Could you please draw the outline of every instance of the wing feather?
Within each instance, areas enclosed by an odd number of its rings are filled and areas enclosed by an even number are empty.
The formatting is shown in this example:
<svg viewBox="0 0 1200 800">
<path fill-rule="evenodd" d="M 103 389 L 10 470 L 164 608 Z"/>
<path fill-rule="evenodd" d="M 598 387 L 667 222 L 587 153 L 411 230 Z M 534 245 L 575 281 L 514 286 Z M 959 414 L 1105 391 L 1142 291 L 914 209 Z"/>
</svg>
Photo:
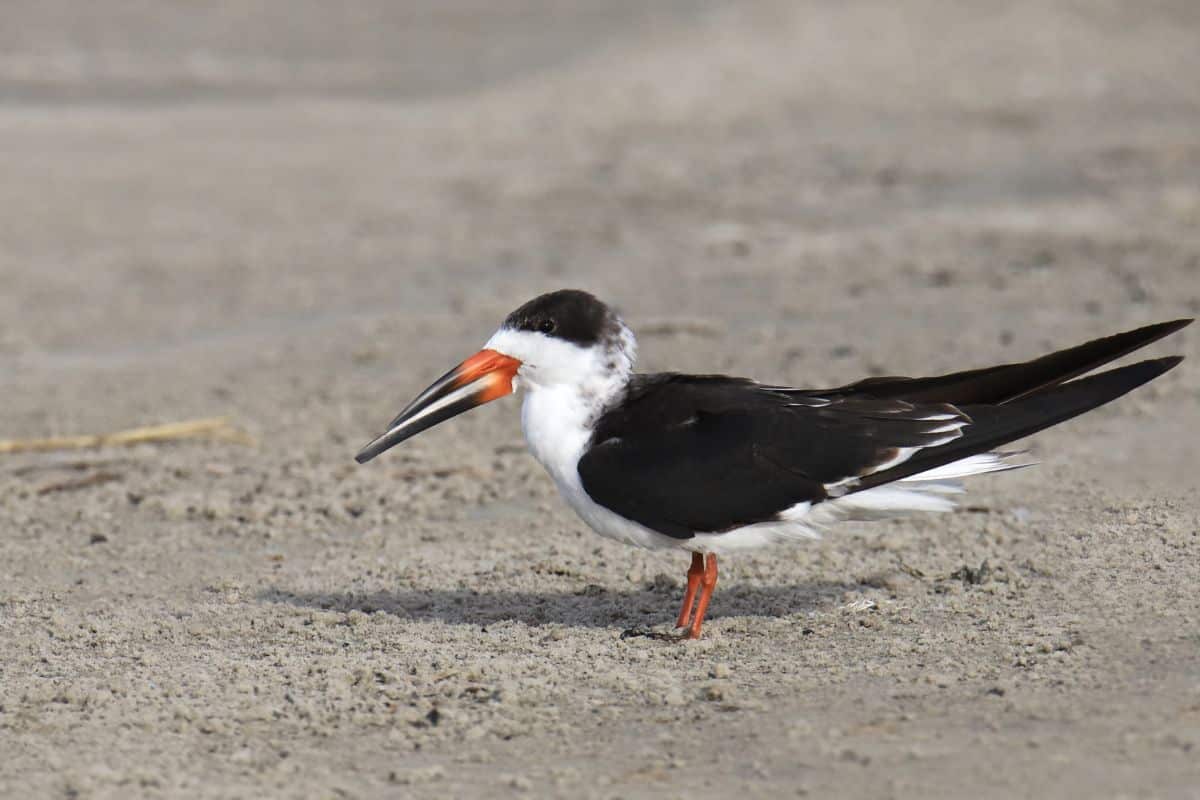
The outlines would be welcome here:
<svg viewBox="0 0 1200 800">
<path fill-rule="evenodd" d="M 970 419 L 952 406 L 864 396 L 841 397 L 826 404 L 798 402 L 797 392 L 784 393 L 740 379 L 669 374 L 637 377 L 624 402 L 599 420 L 591 446 L 578 465 L 582 486 L 595 501 L 654 530 L 681 539 L 699 532 L 718 532 L 771 519 L 800 502 L 815 502 L 844 493 L 862 478 L 900 465 L 925 448 L 941 446 L 958 438 Z"/>
<path fill-rule="evenodd" d="M 789 508 L 875 489 L 896 481 L 941 480 L 1014 466 L 990 451 L 1115 399 L 1178 364 L 1178 357 L 1151 360 L 1087 377 L 1081 375 L 1186 326 L 1191 320 L 1176 320 L 1100 339 L 1026 362 L 926 378 L 873 378 L 830 390 L 807 390 L 757 384 L 740 378 L 667 374 L 635 376 L 622 402 L 602 415 L 578 468 L 584 489 L 596 502 L 653 530 L 684 540 L 699 532 L 720 532 L 759 522 L 775 521 Z"/>
</svg>

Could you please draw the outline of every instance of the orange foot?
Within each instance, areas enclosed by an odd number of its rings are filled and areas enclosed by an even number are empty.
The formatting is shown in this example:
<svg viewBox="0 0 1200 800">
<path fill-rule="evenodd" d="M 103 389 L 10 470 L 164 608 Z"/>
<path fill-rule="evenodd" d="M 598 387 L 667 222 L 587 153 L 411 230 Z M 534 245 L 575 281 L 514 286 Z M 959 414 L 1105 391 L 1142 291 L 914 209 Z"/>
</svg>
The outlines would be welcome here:
<svg viewBox="0 0 1200 800">
<path fill-rule="evenodd" d="M 717 582 L 717 557 L 712 554 L 708 555 L 706 564 L 703 554 L 694 552 L 688 574 L 688 580 L 683 603 L 676 627 L 681 628 L 690 626 L 686 638 L 693 639 L 700 638 L 701 628 L 712 594 Z M 693 616 L 692 607 L 699 588 L 699 599 Z"/>
</svg>

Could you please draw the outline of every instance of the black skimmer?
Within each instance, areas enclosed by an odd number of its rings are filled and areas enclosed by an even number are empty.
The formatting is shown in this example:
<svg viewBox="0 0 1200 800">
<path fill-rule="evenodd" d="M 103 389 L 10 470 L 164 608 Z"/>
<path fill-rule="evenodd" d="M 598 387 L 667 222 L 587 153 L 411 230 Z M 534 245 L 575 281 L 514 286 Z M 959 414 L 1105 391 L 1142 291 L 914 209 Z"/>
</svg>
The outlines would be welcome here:
<svg viewBox="0 0 1200 800">
<path fill-rule="evenodd" d="M 834 522 L 911 512 L 950 510 L 963 477 L 1028 465 L 997 448 L 1105 404 L 1175 367 L 1181 357 L 1156 358 L 1085 377 L 1078 377 L 1188 325 L 1190 318 L 1166 322 L 1107 337 L 1029 361 L 925 378 L 875 377 L 832 389 L 798 389 L 720 375 L 636 374 L 634 334 L 608 306 L 583 291 L 563 290 L 539 296 L 511 313 L 482 349 L 424 389 L 356 459 L 360 464 L 422 431 L 474 407 L 525 388 L 522 422 L 529 449 L 548 471 L 568 504 L 597 533 L 635 546 L 690 550 L 692 557 L 678 626 L 697 639 L 716 582 L 718 555 L 789 539 L 813 538 Z"/>
</svg>

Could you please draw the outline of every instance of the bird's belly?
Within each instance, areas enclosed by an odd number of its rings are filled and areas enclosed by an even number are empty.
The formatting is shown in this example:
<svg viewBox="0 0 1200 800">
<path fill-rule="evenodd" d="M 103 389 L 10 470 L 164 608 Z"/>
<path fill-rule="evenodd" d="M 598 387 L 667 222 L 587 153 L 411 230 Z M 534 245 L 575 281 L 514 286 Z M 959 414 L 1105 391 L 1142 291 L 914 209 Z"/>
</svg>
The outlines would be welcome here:
<svg viewBox="0 0 1200 800">
<path fill-rule="evenodd" d="M 560 481 L 556 475 L 555 480 L 561 495 L 582 520 L 588 524 L 594 531 L 605 537 L 627 544 L 652 549 L 676 547 L 686 547 L 689 540 L 676 539 L 652 530 L 619 515 L 593 501 L 580 484 L 577 475 L 574 482 Z"/>
<path fill-rule="evenodd" d="M 577 462 L 557 463 L 544 461 L 536 455 L 553 479 L 562 497 L 581 519 L 598 534 L 625 544 L 651 549 L 676 548 L 695 552 L 720 554 L 755 548 L 782 540 L 802 538 L 818 538 L 818 532 L 804 521 L 812 505 L 806 502 L 795 505 L 781 521 L 753 524 L 720 533 L 695 532 L 690 538 L 676 538 L 660 533 L 616 513 L 594 501 L 583 488 L 576 466 Z"/>
</svg>

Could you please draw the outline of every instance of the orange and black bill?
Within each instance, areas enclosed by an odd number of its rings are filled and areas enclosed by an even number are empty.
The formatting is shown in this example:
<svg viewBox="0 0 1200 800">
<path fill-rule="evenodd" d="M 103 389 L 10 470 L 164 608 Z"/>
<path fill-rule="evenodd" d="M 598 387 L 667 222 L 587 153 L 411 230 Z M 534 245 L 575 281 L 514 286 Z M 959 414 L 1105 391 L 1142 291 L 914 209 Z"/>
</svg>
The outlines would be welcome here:
<svg viewBox="0 0 1200 800">
<path fill-rule="evenodd" d="M 365 463 L 386 450 L 429 428 L 466 411 L 511 393 L 520 361 L 492 350 L 485 349 L 464 361 L 441 377 L 416 397 L 389 425 L 387 431 L 364 447 L 356 456 L 356 462 Z"/>
</svg>

